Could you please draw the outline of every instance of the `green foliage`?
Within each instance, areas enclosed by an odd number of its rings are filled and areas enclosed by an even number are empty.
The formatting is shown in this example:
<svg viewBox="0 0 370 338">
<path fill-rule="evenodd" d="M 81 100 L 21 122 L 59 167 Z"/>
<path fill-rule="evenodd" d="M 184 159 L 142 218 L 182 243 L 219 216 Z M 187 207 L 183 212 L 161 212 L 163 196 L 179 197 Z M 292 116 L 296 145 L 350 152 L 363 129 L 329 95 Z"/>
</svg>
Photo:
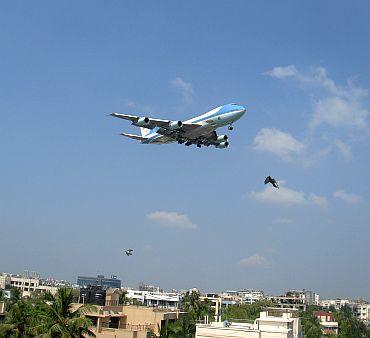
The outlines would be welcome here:
<svg viewBox="0 0 370 338">
<path fill-rule="evenodd" d="M 126 304 L 128 300 L 127 296 L 127 292 L 126 290 L 122 290 L 120 294 L 119 295 L 119 303 L 120 305 L 124 305 Z"/>
<path fill-rule="evenodd" d="M 194 337 L 196 328 L 195 324 L 188 315 L 184 315 L 182 318 L 174 322 L 167 322 L 166 325 L 162 326 L 159 331 L 159 337 L 162 338 L 190 338 Z"/>
<path fill-rule="evenodd" d="M 301 311 L 300 314 L 303 332 L 306 338 L 320 338 L 324 335 L 323 334 L 321 326 L 319 319 L 314 316 L 314 312 L 318 310 L 317 306 L 312 305 L 307 307 L 306 311 Z"/>
<path fill-rule="evenodd" d="M 254 320 L 259 317 L 260 313 L 264 308 L 273 306 L 273 302 L 266 300 L 260 300 L 252 304 L 230 305 L 223 309 L 222 314 L 222 319 L 231 321 L 236 319 L 247 320 Z"/>
<path fill-rule="evenodd" d="M 346 337 L 357 338 L 370 337 L 369 332 L 365 324 L 361 321 L 355 318 L 349 306 L 345 306 L 340 309 L 342 310 L 335 312 L 335 318 L 338 322 L 339 326 L 339 332 L 338 337 L 341 338 L 348 338 Z"/>
<path fill-rule="evenodd" d="M 202 319 L 206 316 L 208 316 L 209 320 L 213 320 L 214 316 L 214 310 L 211 306 L 211 301 L 207 299 L 203 300 L 200 300 L 200 293 L 192 291 L 194 292 L 188 293 L 183 297 L 182 302 L 182 310 L 185 312 L 180 319 L 174 322 L 169 321 L 165 325 L 160 328 L 160 333 L 159 337 L 164 338 L 192 338 L 195 336 L 196 326 L 196 321 Z"/>
<path fill-rule="evenodd" d="M 31 309 L 29 304 L 26 301 L 20 300 L 12 304 L 11 308 L 7 314 L 4 324 L 0 325 L 0 337 L 23 337 L 28 336 L 31 332 L 30 326 L 32 319 L 30 315 Z"/>
<path fill-rule="evenodd" d="M 43 337 L 48 337 L 79 338 L 89 336 L 95 336 L 93 332 L 88 329 L 92 324 L 90 320 L 81 315 L 92 306 L 81 307 L 76 310 L 72 310 L 72 303 L 74 295 L 72 289 L 59 289 L 56 296 L 34 294 L 27 299 L 21 299 L 13 303 L 6 315 L 4 323 L 0 325 L 0 337 L 14 337 L 18 338 L 25 337 L 25 338 L 38 336 Z"/>
<path fill-rule="evenodd" d="M 182 302 L 182 310 L 187 313 L 190 319 L 194 321 L 203 319 L 206 316 L 208 316 L 211 322 L 214 318 L 214 310 L 211 306 L 211 301 L 207 299 L 200 301 L 200 293 L 193 291 L 191 293 L 187 292 L 185 296 L 183 297 Z"/>
</svg>

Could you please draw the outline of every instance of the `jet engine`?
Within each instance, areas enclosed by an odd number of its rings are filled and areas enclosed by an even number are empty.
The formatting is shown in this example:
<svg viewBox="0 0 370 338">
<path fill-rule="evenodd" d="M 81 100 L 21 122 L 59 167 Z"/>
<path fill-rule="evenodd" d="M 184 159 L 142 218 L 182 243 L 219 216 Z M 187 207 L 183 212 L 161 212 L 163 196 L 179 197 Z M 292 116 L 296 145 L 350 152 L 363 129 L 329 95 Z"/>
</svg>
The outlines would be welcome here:
<svg viewBox="0 0 370 338">
<path fill-rule="evenodd" d="M 221 142 L 220 143 L 224 142 L 228 140 L 228 136 L 226 135 L 219 135 L 217 138 L 217 142 Z"/>
<path fill-rule="evenodd" d="M 181 121 L 171 121 L 169 124 L 169 129 L 174 130 L 181 128 L 183 124 Z"/>
<path fill-rule="evenodd" d="M 148 117 L 140 117 L 137 122 L 136 125 L 141 127 L 145 126 L 149 124 L 150 120 Z"/>
<path fill-rule="evenodd" d="M 219 148 L 228 148 L 229 146 L 229 142 L 226 141 L 224 142 L 219 143 L 216 147 Z"/>
</svg>

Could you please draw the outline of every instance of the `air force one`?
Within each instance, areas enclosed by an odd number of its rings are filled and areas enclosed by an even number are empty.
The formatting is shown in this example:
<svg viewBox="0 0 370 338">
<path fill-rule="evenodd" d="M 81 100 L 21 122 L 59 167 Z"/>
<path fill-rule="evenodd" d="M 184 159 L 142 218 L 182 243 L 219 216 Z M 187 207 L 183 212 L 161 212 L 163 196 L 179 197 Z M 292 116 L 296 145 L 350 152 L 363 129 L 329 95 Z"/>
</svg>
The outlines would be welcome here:
<svg viewBox="0 0 370 338">
<path fill-rule="evenodd" d="M 227 148 L 229 144 L 227 135 L 218 135 L 215 129 L 229 125 L 229 130 L 233 129 L 232 124 L 243 116 L 246 111 L 245 107 L 233 103 L 220 106 L 204 114 L 185 121 L 175 121 L 158 119 L 115 113 L 109 115 L 131 121 L 132 125 L 140 127 L 141 135 L 137 135 L 126 133 L 121 133 L 120 135 L 141 141 L 144 144 L 163 144 L 175 142 L 189 146 L 196 143 L 197 147 L 213 145 L 217 148 Z"/>
</svg>

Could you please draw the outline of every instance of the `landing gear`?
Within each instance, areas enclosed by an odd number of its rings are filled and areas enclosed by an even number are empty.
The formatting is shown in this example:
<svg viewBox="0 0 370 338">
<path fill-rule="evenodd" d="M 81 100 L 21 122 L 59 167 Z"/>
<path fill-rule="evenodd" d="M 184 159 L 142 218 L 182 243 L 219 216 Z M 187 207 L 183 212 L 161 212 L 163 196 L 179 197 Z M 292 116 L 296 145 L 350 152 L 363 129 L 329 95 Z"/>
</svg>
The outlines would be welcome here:
<svg viewBox="0 0 370 338">
<path fill-rule="evenodd" d="M 192 143 L 188 141 L 185 143 L 185 146 L 190 146 Z"/>
<path fill-rule="evenodd" d="M 201 145 L 201 143 L 197 143 L 197 147 L 200 148 L 201 148 L 202 143 Z"/>
<path fill-rule="evenodd" d="M 179 138 L 180 139 L 177 139 L 178 144 L 183 144 L 185 141 L 183 139 Z"/>
<path fill-rule="evenodd" d="M 233 130 L 233 126 L 231 124 L 228 128 L 228 130 L 232 131 Z"/>
</svg>

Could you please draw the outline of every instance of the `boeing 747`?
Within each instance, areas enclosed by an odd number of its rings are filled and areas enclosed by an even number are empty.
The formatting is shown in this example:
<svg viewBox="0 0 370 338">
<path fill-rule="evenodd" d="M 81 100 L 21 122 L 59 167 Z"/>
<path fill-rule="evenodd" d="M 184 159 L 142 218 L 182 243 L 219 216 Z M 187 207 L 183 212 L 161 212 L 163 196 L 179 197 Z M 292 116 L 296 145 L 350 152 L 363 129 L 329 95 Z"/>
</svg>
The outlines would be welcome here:
<svg viewBox="0 0 370 338">
<path fill-rule="evenodd" d="M 227 148 L 229 144 L 227 135 L 218 135 L 216 129 L 229 125 L 229 130 L 233 129 L 233 123 L 242 117 L 246 113 L 246 108 L 237 104 L 231 103 L 215 108 L 204 114 L 185 121 L 175 121 L 149 118 L 144 116 L 143 117 L 117 113 L 112 113 L 109 115 L 119 118 L 131 121 L 132 125 L 140 127 L 141 135 L 137 135 L 126 133 L 121 133 L 122 136 L 137 140 L 144 144 L 163 144 L 175 142 L 189 146 L 194 144 L 198 147 L 211 145 L 217 148 Z"/>
</svg>

